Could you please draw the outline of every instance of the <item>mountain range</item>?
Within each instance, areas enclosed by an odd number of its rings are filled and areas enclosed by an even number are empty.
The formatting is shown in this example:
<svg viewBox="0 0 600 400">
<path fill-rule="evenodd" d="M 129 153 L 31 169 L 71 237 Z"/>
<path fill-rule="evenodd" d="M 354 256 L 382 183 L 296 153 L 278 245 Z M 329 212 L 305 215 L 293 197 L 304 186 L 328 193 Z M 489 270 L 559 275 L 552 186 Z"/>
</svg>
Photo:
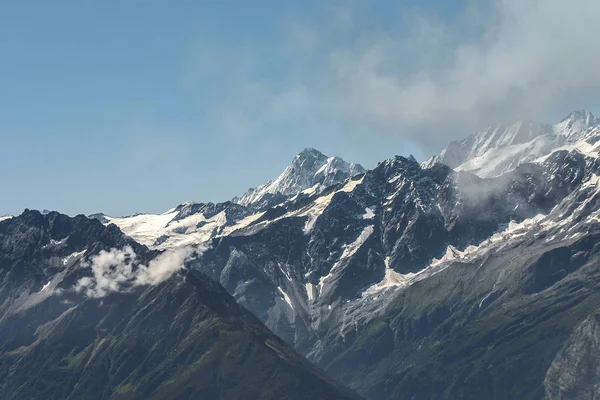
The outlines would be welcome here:
<svg viewBox="0 0 600 400">
<path fill-rule="evenodd" d="M 113 217 L 100 214 L 72 217 L 26 210 L 21 216 L 0 218 L 0 373 L 2 398 L 296 398 L 439 399 L 595 399 L 598 395 L 600 365 L 593 353 L 598 348 L 600 300 L 600 160 L 600 120 L 587 111 L 577 111 L 553 125 L 524 121 L 491 127 L 449 146 L 425 162 L 399 156 L 383 161 L 370 170 L 309 148 L 299 153 L 280 176 L 224 204 L 186 202 L 163 213 Z"/>
</svg>

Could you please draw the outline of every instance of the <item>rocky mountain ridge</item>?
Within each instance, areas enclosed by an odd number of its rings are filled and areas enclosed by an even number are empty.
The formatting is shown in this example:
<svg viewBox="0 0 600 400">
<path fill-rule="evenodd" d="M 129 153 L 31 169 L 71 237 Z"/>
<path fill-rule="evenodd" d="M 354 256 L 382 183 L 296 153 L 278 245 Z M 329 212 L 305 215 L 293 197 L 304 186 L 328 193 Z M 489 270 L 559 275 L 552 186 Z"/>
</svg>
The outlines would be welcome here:
<svg viewBox="0 0 600 400">
<path fill-rule="evenodd" d="M 255 317 L 236 303 L 219 284 L 182 265 L 173 265 L 174 259 L 167 253 L 149 250 L 126 236 L 114 225 L 105 226 L 95 219 L 79 216 L 72 218 L 53 212 L 45 214 L 27 210 L 19 216 L 0 222 L 0 396 L 4 399 L 122 399 L 273 398 L 300 399 L 323 396 L 327 398 L 354 399 L 358 397 L 326 376 L 264 327 Z M 139 283 L 139 276 L 160 278 Z M 169 274 L 163 274 L 166 267 L 178 267 Z"/>
<path fill-rule="evenodd" d="M 369 399 L 593 398 L 596 385 L 595 364 L 584 353 L 597 342 L 594 316 L 600 308 L 599 262 L 600 180 L 599 147 L 600 121 L 588 112 L 575 112 L 554 126 L 526 122 L 494 128 L 454 144 L 430 161 L 419 164 L 414 158 L 394 157 L 365 172 L 344 168 L 341 177 L 316 183 L 308 179 L 333 163 L 309 149 L 310 163 L 303 163 L 299 154 L 279 178 L 262 186 L 262 194 L 244 204 L 238 199 L 220 204 L 186 203 L 159 215 L 142 214 L 121 218 L 97 216 L 108 227 L 116 225 L 131 238 L 160 252 L 200 245 L 203 254 L 189 261 L 188 267 L 220 283 L 234 299 L 286 342 L 333 377 Z"/>
</svg>

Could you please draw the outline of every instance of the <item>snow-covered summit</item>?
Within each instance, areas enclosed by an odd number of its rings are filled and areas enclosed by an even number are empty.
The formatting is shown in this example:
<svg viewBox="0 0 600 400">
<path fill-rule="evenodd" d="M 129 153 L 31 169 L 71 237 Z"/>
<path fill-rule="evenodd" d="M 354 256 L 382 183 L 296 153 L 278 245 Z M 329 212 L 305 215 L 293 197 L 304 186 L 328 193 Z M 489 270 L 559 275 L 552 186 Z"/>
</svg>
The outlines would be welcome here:
<svg viewBox="0 0 600 400">
<path fill-rule="evenodd" d="M 232 201 L 244 206 L 255 206 L 281 196 L 285 197 L 294 195 L 306 189 L 315 187 L 315 192 L 319 192 L 325 188 L 342 182 L 350 177 L 365 171 L 361 165 L 347 162 L 338 157 L 328 157 L 314 148 L 307 148 L 294 157 L 292 161 L 278 177 L 256 188 L 249 189 L 241 198 L 237 198 Z"/>
<path fill-rule="evenodd" d="M 565 149 L 583 149 L 588 152 L 590 145 L 590 138 L 600 135 L 600 119 L 596 117 L 589 111 L 576 111 L 571 113 L 557 124 L 553 125 L 522 121 L 511 125 L 500 125 L 494 126 L 460 141 L 453 142 L 437 155 L 424 162 L 423 166 L 427 167 L 439 162 L 447 165 L 456 170 L 470 171 L 482 177 L 495 177 L 512 170 L 522 163 L 533 162 L 555 151 Z"/>
<path fill-rule="evenodd" d="M 565 136 L 569 138 L 579 139 L 581 133 L 600 125 L 600 118 L 598 118 L 590 112 L 586 110 L 579 110 L 571 113 L 560 122 L 554 126 L 554 133 Z"/>
<path fill-rule="evenodd" d="M 530 121 L 522 120 L 512 124 L 498 124 L 490 126 L 486 129 L 478 133 L 460 141 L 451 142 L 440 154 L 425 162 L 425 165 L 430 166 L 436 162 L 440 162 L 447 165 L 452 168 L 456 168 L 467 161 L 480 156 L 492 150 L 518 144 L 526 143 L 542 135 L 552 134 L 553 130 L 551 125 L 537 123 Z"/>
</svg>

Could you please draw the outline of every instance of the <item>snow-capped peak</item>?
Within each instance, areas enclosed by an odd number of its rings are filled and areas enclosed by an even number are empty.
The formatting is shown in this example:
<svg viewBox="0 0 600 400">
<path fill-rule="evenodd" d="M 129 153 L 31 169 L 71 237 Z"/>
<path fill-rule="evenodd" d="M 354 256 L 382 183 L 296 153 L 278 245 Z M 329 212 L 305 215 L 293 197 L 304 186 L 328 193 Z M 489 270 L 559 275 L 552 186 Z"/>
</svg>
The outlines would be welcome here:
<svg viewBox="0 0 600 400">
<path fill-rule="evenodd" d="M 320 160 L 325 159 L 328 157 L 319 151 L 313 148 L 305 148 L 305 149 L 295 156 L 294 161 L 299 160 L 303 162 L 307 160 Z"/>
<path fill-rule="evenodd" d="M 554 133 L 565 136 L 569 138 L 576 137 L 581 133 L 593 127 L 600 125 L 600 119 L 595 116 L 590 112 L 586 110 L 579 110 L 571 113 L 560 122 L 554 126 Z"/>
<path fill-rule="evenodd" d="M 256 188 L 250 189 L 241 198 L 237 198 L 233 201 L 244 206 L 260 205 L 278 196 L 292 196 L 304 190 L 319 185 L 314 192 L 318 192 L 327 187 L 341 182 L 354 175 L 364 172 L 364 168 L 358 164 L 349 163 L 338 157 L 328 157 L 314 148 L 307 148 L 294 157 L 292 161 L 278 177 Z"/>
<path fill-rule="evenodd" d="M 586 125 L 591 126 L 596 125 L 600 123 L 600 119 L 598 118 L 588 110 L 578 110 L 572 112 L 560 122 L 568 120 L 576 120 L 583 121 Z"/>
<path fill-rule="evenodd" d="M 423 163 L 424 168 L 430 166 L 437 162 L 445 164 L 452 168 L 456 168 L 470 160 L 483 155 L 491 150 L 529 142 L 537 137 L 553 133 L 553 129 L 551 125 L 525 120 L 521 120 L 510 124 L 495 124 L 478 133 L 460 141 L 451 142 L 448 147 L 442 150 L 439 155 L 433 157 Z"/>
<path fill-rule="evenodd" d="M 496 125 L 460 141 L 453 142 L 438 155 L 423 163 L 427 167 L 437 162 L 443 163 L 457 170 L 470 171 L 482 177 L 489 177 L 498 176 L 515 168 L 520 164 L 533 161 L 567 145 L 573 145 L 599 133 L 600 127 L 600 120 L 588 111 L 574 111 L 556 125 L 544 124 L 526 121 L 522 121 L 509 125 Z"/>
</svg>

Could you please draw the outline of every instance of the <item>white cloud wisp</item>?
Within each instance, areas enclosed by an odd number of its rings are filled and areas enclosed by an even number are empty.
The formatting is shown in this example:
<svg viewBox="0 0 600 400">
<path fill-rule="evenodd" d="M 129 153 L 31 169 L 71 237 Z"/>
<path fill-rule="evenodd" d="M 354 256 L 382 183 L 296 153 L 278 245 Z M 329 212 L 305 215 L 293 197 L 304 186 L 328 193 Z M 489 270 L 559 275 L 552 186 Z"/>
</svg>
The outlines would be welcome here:
<svg viewBox="0 0 600 400">
<path fill-rule="evenodd" d="M 122 249 L 112 249 L 108 251 L 103 250 L 97 255 L 93 256 L 86 266 L 92 269 L 93 276 L 81 278 L 75 286 L 76 291 L 85 293 L 88 297 L 97 298 L 103 297 L 112 292 L 117 292 L 127 290 L 132 287 L 146 285 L 156 285 L 164 281 L 184 267 L 184 262 L 199 250 L 189 247 L 183 247 L 162 253 L 146 265 L 137 263 L 138 258 L 136 252 L 128 245 Z"/>
</svg>

